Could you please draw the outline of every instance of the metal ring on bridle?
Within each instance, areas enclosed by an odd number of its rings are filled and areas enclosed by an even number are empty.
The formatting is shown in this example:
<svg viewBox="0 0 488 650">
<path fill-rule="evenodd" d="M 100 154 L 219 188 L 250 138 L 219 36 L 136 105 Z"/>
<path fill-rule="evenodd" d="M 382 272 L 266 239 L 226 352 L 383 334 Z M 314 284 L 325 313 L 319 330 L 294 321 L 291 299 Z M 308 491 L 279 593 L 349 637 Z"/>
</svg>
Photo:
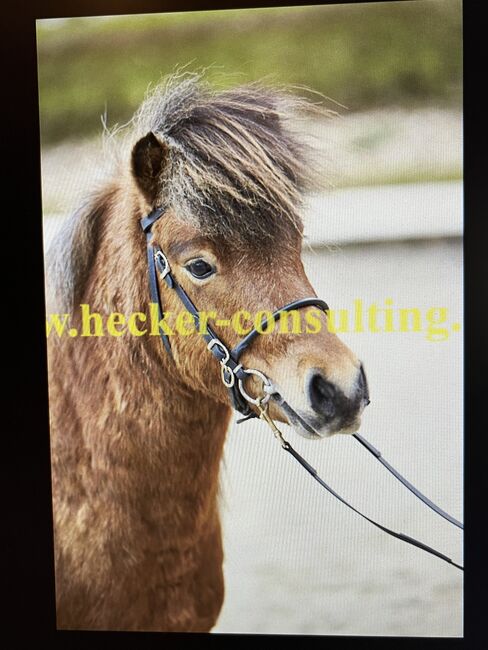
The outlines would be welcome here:
<svg viewBox="0 0 488 650">
<path fill-rule="evenodd" d="M 212 338 L 207 345 L 207 350 L 212 351 L 213 347 L 216 345 L 223 355 L 224 355 L 222 359 L 219 360 L 221 367 L 221 378 L 224 385 L 229 389 L 233 387 L 235 383 L 235 376 L 231 368 L 227 364 L 230 358 L 230 354 L 228 350 L 224 344 L 217 338 Z"/>
<path fill-rule="evenodd" d="M 265 404 L 271 397 L 271 393 L 265 393 L 264 397 L 255 398 L 251 397 L 245 390 L 243 384 L 243 380 L 239 378 L 238 382 L 238 386 L 240 391 L 243 396 L 248 402 L 257 406 Z M 273 386 L 270 379 L 260 371 L 255 369 L 245 369 L 241 369 L 247 374 L 252 374 L 260 378 L 263 383 L 263 390 L 267 387 Z"/>
<path fill-rule="evenodd" d="M 228 388 L 232 388 L 235 383 L 235 376 L 231 368 L 225 364 L 226 363 L 221 362 L 221 378 L 224 385 Z M 229 376 L 229 379 L 225 378 Z"/>
<path fill-rule="evenodd" d="M 163 267 L 161 271 L 159 271 L 160 278 L 163 279 L 167 276 L 170 271 L 170 266 L 168 261 L 166 257 L 162 251 L 158 250 L 155 254 L 155 258 L 156 262 L 160 261 L 159 262 Z"/>
</svg>

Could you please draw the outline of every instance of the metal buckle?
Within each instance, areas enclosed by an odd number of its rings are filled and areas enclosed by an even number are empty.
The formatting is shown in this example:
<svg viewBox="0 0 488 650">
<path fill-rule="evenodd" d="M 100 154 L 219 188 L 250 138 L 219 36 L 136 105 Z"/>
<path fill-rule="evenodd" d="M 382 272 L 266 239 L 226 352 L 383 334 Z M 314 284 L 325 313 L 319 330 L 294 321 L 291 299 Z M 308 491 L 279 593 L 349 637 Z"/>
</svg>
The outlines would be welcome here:
<svg viewBox="0 0 488 650">
<path fill-rule="evenodd" d="M 266 394 L 263 396 L 258 398 L 254 398 L 249 395 L 245 390 L 243 384 L 243 380 L 241 379 L 238 380 L 238 386 L 241 393 L 246 400 L 250 403 L 255 405 L 259 407 L 267 403 L 271 396 L 271 392 L 267 392 L 266 389 L 272 386 L 270 379 L 260 371 L 255 369 L 245 369 L 241 369 L 247 374 L 252 374 L 260 378 L 263 383 L 263 392 Z"/>
<path fill-rule="evenodd" d="M 228 388 L 232 388 L 235 383 L 235 376 L 232 370 L 229 366 L 224 363 L 221 363 L 221 378 L 224 385 Z M 228 374 L 229 379 L 226 378 L 226 371 Z"/>
<path fill-rule="evenodd" d="M 278 428 L 273 420 L 270 416 L 268 412 L 268 403 L 264 407 L 260 404 L 258 404 L 257 407 L 259 411 L 259 418 L 266 422 L 273 432 L 274 436 L 280 443 L 283 448 L 286 449 L 289 447 L 289 443 L 285 440 L 282 433 Z"/>
<path fill-rule="evenodd" d="M 230 354 L 228 350 L 225 346 L 219 339 L 215 338 L 212 338 L 207 345 L 207 348 L 210 352 L 214 346 L 217 345 L 224 355 L 224 358 L 220 360 L 219 359 L 220 363 L 225 365 L 229 360 L 230 358 Z"/>
<path fill-rule="evenodd" d="M 158 260 L 161 264 L 165 265 L 164 266 L 163 270 L 159 271 L 159 275 L 161 279 L 163 279 L 167 276 L 171 269 L 168 261 L 166 257 L 162 251 L 160 250 L 159 250 L 155 252 L 155 258 L 156 264 Z"/>
<path fill-rule="evenodd" d="M 224 358 L 219 361 L 221 365 L 221 378 L 224 385 L 228 388 L 232 388 L 235 383 L 235 377 L 234 373 L 227 363 L 230 359 L 230 352 L 222 342 L 216 338 L 212 338 L 207 345 L 207 350 L 212 351 L 213 347 L 216 346 L 220 349 L 224 356 Z"/>
</svg>

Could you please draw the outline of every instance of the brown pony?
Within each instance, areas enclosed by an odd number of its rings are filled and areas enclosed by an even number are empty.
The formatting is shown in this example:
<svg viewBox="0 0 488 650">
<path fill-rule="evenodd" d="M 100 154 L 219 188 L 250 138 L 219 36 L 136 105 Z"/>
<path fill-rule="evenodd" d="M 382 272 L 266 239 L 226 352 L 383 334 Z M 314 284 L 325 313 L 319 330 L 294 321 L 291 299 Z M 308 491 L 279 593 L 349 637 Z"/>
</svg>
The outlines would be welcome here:
<svg viewBox="0 0 488 650">
<path fill-rule="evenodd" d="M 253 85 L 215 93 L 199 76 L 191 75 L 162 84 L 147 98 L 124 133 L 117 166 L 112 177 L 66 222 L 48 254 L 48 311 L 70 314 L 69 330 L 61 336 L 49 335 L 49 372 L 57 614 L 59 629 L 186 631 L 209 631 L 215 623 L 223 602 L 222 547 L 218 507 L 219 468 L 231 410 L 228 394 L 220 379 L 219 365 L 198 333 L 171 336 L 172 359 L 157 336 L 110 336 L 81 336 L 81 304 L 102 315 L 148 313 L 148 276 L 145 238 L 138 221 L 156 205 L 168 205 L 167 213 L 153 227 L 153 238 L 167 255 L 175 276 L 198 307 L 228 320 L 238 310 L 274 310 L 298 298 L 315 295 L 301 263 L 302 225 L 299 214 L 303 194 L 312 181 L 306 153 L 290 120 L 306 103 L 288 94 Z M 256 368 L 270 376 L 300 418 L 290 422 L 300 434 L 316 438 L 355 431 L 368 394 L 360 361 L 325 325 L 327 314 L 321 314 L 321 330 L 313 335 L 275 333 L 259 337 L 241 358 L 247 367 Z M 160 291 L 165 308 L 175 316 L 182 309 L 177 297 L 161 280 Z M 226 343 L 233 345 L 241 338 L 233 329 L 211 324 Z M 269 410 L 275 420 L 291 421 L 276 403 Z M 95 315 L 89 324 L 93 335 L 97 326 Z M 304 320 L 309 308 L 299 311 Z M 202 279 L 201 269 L 211 272 Z"/>
</svg>

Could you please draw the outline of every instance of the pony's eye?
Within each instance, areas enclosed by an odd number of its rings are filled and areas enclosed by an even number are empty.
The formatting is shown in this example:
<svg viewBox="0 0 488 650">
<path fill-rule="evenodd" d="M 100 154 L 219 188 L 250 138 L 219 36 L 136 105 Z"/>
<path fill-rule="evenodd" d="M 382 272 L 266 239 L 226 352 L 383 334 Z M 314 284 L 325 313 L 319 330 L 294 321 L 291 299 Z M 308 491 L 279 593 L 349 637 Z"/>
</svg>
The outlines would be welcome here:
<svg viewBox="0 0 488 650">
<path fill-rule="evenodd" d="M 200 279 L 204 279 L 215 273 L 215 268 L 203 259 L 196 259 L 187 264 L 186 268 L 195 278 Z"/>
</svg>

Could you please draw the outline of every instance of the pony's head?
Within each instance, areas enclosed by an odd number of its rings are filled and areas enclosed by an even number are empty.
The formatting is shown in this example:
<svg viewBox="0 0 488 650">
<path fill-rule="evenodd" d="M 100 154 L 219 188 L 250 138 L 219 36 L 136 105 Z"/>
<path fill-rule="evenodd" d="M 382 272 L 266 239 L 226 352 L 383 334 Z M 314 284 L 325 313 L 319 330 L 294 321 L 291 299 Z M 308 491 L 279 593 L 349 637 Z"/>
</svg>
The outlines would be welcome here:
<svg viewBox="0 0 488 650">
<path fill-rule="evenodd" d="M 194 76 L 158 88 L 139 109 L 134 121 L 136 136 L 131 146 L 131 168 L 140 216 L 159 205 L 169 206 L 164 216 L 153 226 L 153 241 L 165 252 L 174 275 L 222 340 L 232 348 L 248 330 L 262 320 L 264 312 L 272 312 L 288 303 L 315 294 L 302 266 L 301 255 L 303 226 L 299 215 L 303 194 L 313 183 L 307 152 L 294 131 L 291 119 L 306 103 L 287 94 L 252 85 L 216 93 Z M 309 306 L 274 323 L 273 331 L 258 337 L 242 356 L 244 366 L 257 369 L 272 379 L 282 399 L 270 403 L 270 415 L 279 421 L 288 422 L 301 434 L 311 438 L 356 431 L 369 394 L 361 361 L 327 327 L 327 314 Z M 177 371 L 184 383 L 216 400 L 228 403 L 228 394 L 220 379 L 219 365 L 209 353 L 202 338 L 188 327 L 188 336 L 180 329 L 170 340 Z M 160 291 L 170 327 L 176 326 L 176 315 L 184 309 L 177 295 L 160 281 Z M 246 387 L 249 394 L 260 389 L 259 380 L 249 377 Z M 160 355 L 167 354 L 158 340 Z"/>
</svg>

